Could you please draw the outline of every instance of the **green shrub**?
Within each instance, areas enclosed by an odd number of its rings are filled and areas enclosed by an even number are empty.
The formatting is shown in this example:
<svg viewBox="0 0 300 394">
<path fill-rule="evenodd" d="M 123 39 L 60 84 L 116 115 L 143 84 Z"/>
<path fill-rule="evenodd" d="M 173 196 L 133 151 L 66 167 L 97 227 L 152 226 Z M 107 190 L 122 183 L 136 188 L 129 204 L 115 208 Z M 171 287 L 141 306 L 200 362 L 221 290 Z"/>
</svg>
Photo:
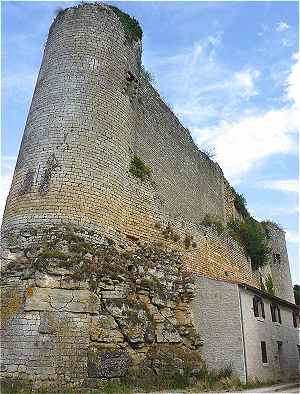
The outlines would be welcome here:
<svg viewBox="0 0 300 394">
<path fill-rule="evenodd" d="M 265 285 L 267 292 L 268 292 L 273 295 L 275 294 L 275 290 L 273 284 L 272 276 L 271 275 L 267 275 L 269 276 L 265 279 Z"/>
<path fill-rule="evenodd" d="M 257 269 L 267 263 L 269 255 L 271 250 L 268 245 L 268 241 L 264 230 L 262 226 L 254 219 L 249 217 L 243 222 L 237 220 L 233 220 L 228 223 L 228 230 L 230 235 L 240 243 L 243 247 L 246 253 L 251 259 L 252 268 Z"/>
<path fill-rule="evenodd" d="M 235 196 L 234 203 L 235 207 L 240 214 L 245 218 L 249 217 L 250 215 L 246 207 L 247 203 L 245 197 L 241 194 L 234 192 Z"/>
<path fill-rule="evenodd" d="M 126 13 L 122 11 L 117 7 L 109 5 L 108 7 L 114 12 L 121 22 L 123 26 L 126 38 L 127 38 L 129 42 L 141 40 L 142 39 L 142 35 L 143 33 L 138 21 L 133 17 L 130 16 Z"/>
<path fill-rule="evenodd" d="M 148 176 L 150 175 L 152 171 L 150 167 L 146 166 L 145 164 L 139 156 L 135 155 L 134 155 L 131 160 L 130 164 L 129 171 L 132 175 L 143 180 Z"/>
<path fill-rule="evenodd" d="M 276 221 L 268 220 L 264 220 L 266 221 L 262 221 L 261 223 L 268 231 L 267 227 L 268 225 L 272 225 L 273 226 L 279 230 L 284 231 L 284 230 L 281 224 L 274 222 Z"/>
</svg>

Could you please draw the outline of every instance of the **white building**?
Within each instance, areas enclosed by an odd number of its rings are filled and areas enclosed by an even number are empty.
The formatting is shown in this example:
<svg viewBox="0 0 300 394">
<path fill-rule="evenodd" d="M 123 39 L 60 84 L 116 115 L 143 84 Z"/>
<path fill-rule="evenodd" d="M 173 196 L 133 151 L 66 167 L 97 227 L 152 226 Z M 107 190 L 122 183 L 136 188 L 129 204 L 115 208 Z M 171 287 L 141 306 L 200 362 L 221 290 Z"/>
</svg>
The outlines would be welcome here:
<svg viewBox="0 0 300 394">
<path fill-rule="evenodd" d="M 288 380 L 295 377 L 299 374 L 300 347 L 299 336 L 299 309 L 296 305 L 248 285 L 203 277 L 196 277 L 196 294 L 193 304 L 193 315 L 195 326 L 204 341 L 202 354 L 209 368 L 214 369 L 219 369 L 231 364 L 233 370 L 240 378 L 244 384 L 257 378 L 261 381 L 272 380 Z"/>
</svg>

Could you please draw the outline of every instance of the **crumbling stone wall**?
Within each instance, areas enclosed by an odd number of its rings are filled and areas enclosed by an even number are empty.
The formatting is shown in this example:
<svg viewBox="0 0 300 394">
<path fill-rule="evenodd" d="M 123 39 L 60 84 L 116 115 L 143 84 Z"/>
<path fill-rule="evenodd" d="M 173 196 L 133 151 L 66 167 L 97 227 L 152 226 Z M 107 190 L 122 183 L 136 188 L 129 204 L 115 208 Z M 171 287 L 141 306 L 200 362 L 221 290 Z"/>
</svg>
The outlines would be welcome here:
<svg viewBox="0 0 300 394">
<path fill-rule="evenodd" d="M 23 380 L 35 387 L 47 386 L 55 391 L 58 387 L 77 386 L 94 386 L 100 378 L 120 378 L 127 374 L 129 368 L 143 368 L 146 373 L 165 373 L 165 369 L 172 368 L 156 355 L 159 346 L 169 346 L 168 353 L 175 352 L 182 371 L 187 367 L 199 367 L 202 363 L 199 350 L 202 343 L 193 326 L 190 310 L 190 304 L 193 297 L 193 280 L 185 272 L 179 255 L 157 246 L 127 244 L 120 247 L 115 246 L 113 241 L 106 238 L 90 241 L 90 235 L 81 231 L 63 227 L 52 227 L 16 232 L 6 245 L 6 255 L 2 275 L 3 294 L 1 335 L 2 345 L 2 379 Z"/>
</svg>

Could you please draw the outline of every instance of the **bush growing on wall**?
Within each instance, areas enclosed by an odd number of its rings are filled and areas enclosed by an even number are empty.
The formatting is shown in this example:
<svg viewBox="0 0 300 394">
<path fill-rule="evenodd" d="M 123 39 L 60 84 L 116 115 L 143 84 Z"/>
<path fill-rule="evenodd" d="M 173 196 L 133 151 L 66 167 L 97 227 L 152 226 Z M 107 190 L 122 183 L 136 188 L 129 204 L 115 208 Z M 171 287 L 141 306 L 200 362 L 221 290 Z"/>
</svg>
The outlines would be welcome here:
<svg viewBox="0 0 300 394">
<path fill-rule="evenodd" d="M 267 292 L 273 295 L 275 295 L 275 293 L 272 277 L 271 275 L 267 275 L 269 276 L 265 279 L 265 283 L 267 291 Z"/>
<path fill-rule="evenodd" d="M 109 5 L 108 7 L 115 13 L 121 22 L 123 26 L 125 33 L 126 37 L 130 42 L 133 41 L 137 41 L 142 39 L 142 35 L 143 33 L 138 21 L 133 17 L 131 17 L 126 13 L 125 13 L 118 8 L 114 6 Z"/>
<path fill-rule="evenodd" d="M 239 194 L 235 192 L 235 196 L 234 203 L 235 207 L 240 214 L 245 218 L 249 217 L 250 215 L 246 207 L 247 203 L 245 197 L 241 194 Z"/>
<path fill-rule="evenodd" d="M 232 220 L 228 225 L 229 234 L 240 243 L 243 247 L 246 253 L 251 259 L 252 268 L 257 269 L 262 266 L 266 264 L 268 260 L 269 254 L 271 250 L 268 245 L 268 241 L 264 230 L 262 226 L 256 220 L 249 216 L 244 222 L 236 220 Z"/>
<path fill-rule="evenodd" d="M 145 165 L 145 164 L 143 161 L 139 156 L 135 155 L 134 155 L 131 160 L 130 164 L 129 171 L 132 175 L 141 179 L 142 180 L 143 180 L 148 176 L 151 174 L 151 168 Z"/>
</svg>

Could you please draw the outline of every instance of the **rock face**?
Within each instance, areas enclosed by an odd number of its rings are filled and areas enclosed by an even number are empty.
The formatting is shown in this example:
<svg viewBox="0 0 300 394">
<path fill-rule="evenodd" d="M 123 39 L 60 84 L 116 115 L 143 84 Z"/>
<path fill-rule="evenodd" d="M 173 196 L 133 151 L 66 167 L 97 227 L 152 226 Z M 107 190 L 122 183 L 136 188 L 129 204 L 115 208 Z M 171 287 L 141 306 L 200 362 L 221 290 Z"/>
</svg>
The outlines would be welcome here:
<svg viewBox="0 0 300 394">
<path fill-rule="evenodd" d="M 3 293 L 2 302 L 2 324 L 1 329 L 3 348 L 2 376 L 6 379 L 31 380 L 34 387 L 47 386 L 52 388 L 93 384 L 99 378 L 119 378 L 129 374 L 132 369 L 142 367 L 157 374 L 176 368 L 170 364 L 173 351 L 181 351 L 184 356 L 176 358 L 181 370 L 187 367 L 187 359 L 194 358 L 193 366 L 201 365 L 200 352 L 201 341 L 195 332 L 188 307 L 193 297 L 193 279 L 184 274 L 180 257 L 155 245 L 124 245 L 117 247 L 110 239 L 98 238 L 91 241 L 90 236 L 79 230 L 63 227 L 50 227 L 26 231 L 30 236 L 24 238 L 24 232 L 14 234 L 5 241 L 2 278 Z M 168 346 L 171 359 L 165 360 L 162 352 L 154 353 L 157 346 Z"/>
</svg>

